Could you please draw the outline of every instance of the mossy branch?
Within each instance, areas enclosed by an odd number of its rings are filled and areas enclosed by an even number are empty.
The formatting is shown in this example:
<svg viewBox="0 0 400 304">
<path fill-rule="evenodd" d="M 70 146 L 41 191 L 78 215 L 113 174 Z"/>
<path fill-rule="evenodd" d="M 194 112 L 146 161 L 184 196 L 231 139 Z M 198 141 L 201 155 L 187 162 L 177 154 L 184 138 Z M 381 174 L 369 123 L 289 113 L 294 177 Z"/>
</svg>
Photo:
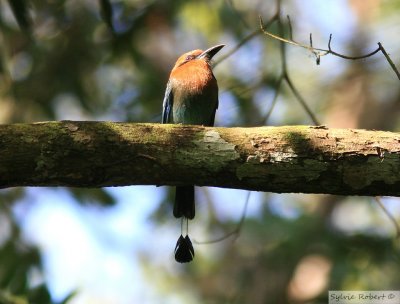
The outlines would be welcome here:
<svg viewBox="0 0 400 304">
<path fill-rule="evenodd" d="M 294 192 L 351 195 L 387 195 L 400 196 L 400 133 L 347 129 L 329 129 L 325 127 L 296 126 L 241 128 L 216 128 L 196 126 L 99 122 L 61 121 L 26 124 L 0 125 L 0 188 L 19 186 L 56 186 L 93 187 L 139 185 L 173 185 L 194 184 L 200 186 L 211 186 L 275 192 Z"/>
</svg>

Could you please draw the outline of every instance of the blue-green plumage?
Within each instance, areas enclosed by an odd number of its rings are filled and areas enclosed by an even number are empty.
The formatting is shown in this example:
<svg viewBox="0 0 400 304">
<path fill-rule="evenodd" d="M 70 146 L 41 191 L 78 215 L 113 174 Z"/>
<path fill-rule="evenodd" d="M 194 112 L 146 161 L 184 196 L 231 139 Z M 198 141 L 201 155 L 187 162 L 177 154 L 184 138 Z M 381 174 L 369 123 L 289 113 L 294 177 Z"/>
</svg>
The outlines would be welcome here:
<svg viewBox="0 0 400 304">
<path fill-rule="evenodd" d="M 218 86 L 210 65 L 210 60 L 224 45 L 218 45 L 205 51 L 197 50 L 192 51 L 183 55 L 179 58 L 171 72 L 167 86 L 163 103 L 162 123 L 176 123 L 213 126 L 215 117 L 215 113 L 218 106 Z M 176 187 L 176 194 L 174 208 L 174 216 L 193 219 L 195 215 L 194 190 L 194 185 Z"/>
</svg>

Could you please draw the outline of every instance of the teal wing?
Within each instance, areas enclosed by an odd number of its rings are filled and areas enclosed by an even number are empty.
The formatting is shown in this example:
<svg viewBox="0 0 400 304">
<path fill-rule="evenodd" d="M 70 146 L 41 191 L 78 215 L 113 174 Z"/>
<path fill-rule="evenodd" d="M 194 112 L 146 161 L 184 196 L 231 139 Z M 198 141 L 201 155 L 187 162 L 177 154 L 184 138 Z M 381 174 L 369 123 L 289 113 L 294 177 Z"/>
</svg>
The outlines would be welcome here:
<svg viewBox="0 0 400 304">
<path fill-rule="evenodd" d="M 163 108 L 162 119 L 162 123 L 164 124 L 172 122 L 171 120 L 173 103 L 173 98 L 172 87 L 169 81 L 167 84 L 167 85 L 163 102 Z"/>
</svg>

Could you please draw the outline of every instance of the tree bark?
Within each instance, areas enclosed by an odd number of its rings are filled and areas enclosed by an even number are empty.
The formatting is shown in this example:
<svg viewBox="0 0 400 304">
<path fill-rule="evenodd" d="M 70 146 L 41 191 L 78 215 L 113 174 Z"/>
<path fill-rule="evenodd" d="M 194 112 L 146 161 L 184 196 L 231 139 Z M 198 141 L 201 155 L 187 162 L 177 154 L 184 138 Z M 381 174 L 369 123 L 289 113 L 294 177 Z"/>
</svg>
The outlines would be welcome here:
<svg viewBox="0 0 400 304">
<path fill-rule="evenodd" d="M 347 129 L 329 129 L 325 127 L 296 126 L 241 128 L 216 128 L 199 126 L 95 122 L 62 121 L 27 124 L 0 125 L 0 188 L 19 186 L 58 186 L 91 187 L 137 185 L 177 185 L 194 184 L 200 186 L 211 186 L 275 192 L 323 193 L 345 195 L 387 195 L 400 196 L 400 133 Z"/>
</svg>

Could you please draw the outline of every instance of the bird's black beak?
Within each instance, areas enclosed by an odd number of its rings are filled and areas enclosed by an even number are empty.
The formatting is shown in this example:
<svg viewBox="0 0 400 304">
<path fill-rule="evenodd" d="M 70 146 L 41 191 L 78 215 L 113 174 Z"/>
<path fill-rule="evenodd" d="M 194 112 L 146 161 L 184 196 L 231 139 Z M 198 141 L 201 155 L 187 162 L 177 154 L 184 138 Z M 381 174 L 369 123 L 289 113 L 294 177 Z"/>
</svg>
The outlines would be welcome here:
<svg viewBox="0 0 400 304">
<path fill-rule="evenodd" d="M 205 59 L 210 60 L 211 60 L 215 54 L 219 52 L 225 45 L 224 44 L 220 44 L 212 47 L 204 51 L 199 55 L 198 54 L 197 59 L 207 58 Z"/>
</svg>

